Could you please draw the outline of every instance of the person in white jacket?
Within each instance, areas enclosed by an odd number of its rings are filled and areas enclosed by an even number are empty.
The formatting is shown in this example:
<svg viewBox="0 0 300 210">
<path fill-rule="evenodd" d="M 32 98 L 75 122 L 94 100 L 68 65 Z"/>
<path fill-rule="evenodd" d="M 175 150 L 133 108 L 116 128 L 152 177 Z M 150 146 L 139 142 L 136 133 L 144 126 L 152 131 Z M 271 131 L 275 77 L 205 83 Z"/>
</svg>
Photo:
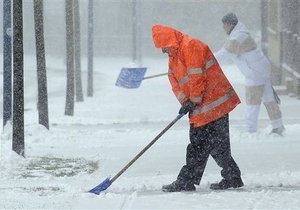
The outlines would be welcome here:
<svg viewBox="0 0 300 210">
<path fill-rule="evenodd" d="M 246 95 L 246 124 L 248 132 L 253 133 L 257 131 L 257 123 L 261 102 L 263 102 L 267 110 L 271 122 L 272 128 L 271 133 L 276 133 L 282 136 L 285 129 L 283 125 L 281 112 L 278 104 L 280 101 L 271 84 L 271 65 L 267 58 L 258 47 L 245 25 L 239 21 L 234 13 L 227 13 L 222 19 L 224 31 L 229 35 L 229 38 L 220 50 L 214 54 L 216 58 L 219 62 L 230 59 L 236 64 L 238 68 L 245 77 Z"/>
</svg>

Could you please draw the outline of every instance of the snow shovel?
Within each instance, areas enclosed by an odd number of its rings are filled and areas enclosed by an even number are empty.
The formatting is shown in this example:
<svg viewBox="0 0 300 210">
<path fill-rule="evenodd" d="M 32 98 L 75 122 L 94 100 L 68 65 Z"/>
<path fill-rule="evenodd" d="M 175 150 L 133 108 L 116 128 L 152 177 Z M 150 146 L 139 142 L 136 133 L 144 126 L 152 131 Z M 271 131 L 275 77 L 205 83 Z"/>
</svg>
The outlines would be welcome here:
<svg viewBox="0 0 300 210">
<path fill-rule="evenodd" d="M 145 77 L 144 76 L 146 72 L 147 68 L 145 67 L 141 67 L 143 68 L 122 68 L 115 85 L 120 87 L 129 88 L 138 88 L 141 84 L 142 80 L 148 79 L 161 76 L 167 75 L 169 73 L 165 73 L 151 76 Z"/>
<path fill-rule="evenodd" d="M 161 136 L 177 122 L 183 115 L 179 114 L 176 118 L 159 133 L 146 147 L 142 150 L 121 170 L 111 179 L 109 178 L 107 178 L 98 185 L 92 189 L 87 192 L 93 193 L 98 195 L 103 191 L 107 189 L 114 181 L 130 167 L 137 159 L 143 155 L 143 153 L 147 151 Z"/>
</svg>

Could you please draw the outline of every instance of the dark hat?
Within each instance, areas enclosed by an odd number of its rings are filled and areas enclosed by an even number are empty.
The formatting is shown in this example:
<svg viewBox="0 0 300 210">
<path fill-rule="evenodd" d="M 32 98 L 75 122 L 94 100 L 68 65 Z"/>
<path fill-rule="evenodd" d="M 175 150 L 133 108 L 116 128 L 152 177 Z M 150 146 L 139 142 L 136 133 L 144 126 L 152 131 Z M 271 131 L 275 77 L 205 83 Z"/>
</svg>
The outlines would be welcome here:
<svg viewBox="0 0 300 210">
<path fill-rule="evenodd" d="M 238 22 L 237 16 L 233 13 L 232 12 L 227 14 L 222 18 L 222 22 L 224 23 L 227 23 L 235 26 Z"/>
</svg>

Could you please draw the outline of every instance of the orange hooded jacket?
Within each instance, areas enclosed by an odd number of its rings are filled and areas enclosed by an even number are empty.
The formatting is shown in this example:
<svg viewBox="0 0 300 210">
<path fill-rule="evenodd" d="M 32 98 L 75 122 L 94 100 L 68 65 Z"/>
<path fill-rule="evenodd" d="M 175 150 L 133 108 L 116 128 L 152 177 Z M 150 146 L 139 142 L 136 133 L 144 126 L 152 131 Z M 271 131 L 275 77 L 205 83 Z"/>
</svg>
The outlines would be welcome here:
<svg viewBox="0 0 300 210">
<path fill-rule="evenodd" d="M 170 47 L 171 51 L 169 55 L 169 72 L 168 76 L 174 93 L 178 100 L 182 104 L 188 100 L 192 101 L 196 106 L 195 110 L 189 115 L 191 124 L 195 127 L 202 126 L 217 119 L 218 119 L 231 111 L 240 103 L 240 101 L 236 93 L 224 74 L 221 68 L 207 45 L 201 41 L 184 34 L 170 27 L 159 25 L 154 25 L 152 28 L 152 34 L 154 43 L 156 48 L 165 48 Z"/>
</svg>

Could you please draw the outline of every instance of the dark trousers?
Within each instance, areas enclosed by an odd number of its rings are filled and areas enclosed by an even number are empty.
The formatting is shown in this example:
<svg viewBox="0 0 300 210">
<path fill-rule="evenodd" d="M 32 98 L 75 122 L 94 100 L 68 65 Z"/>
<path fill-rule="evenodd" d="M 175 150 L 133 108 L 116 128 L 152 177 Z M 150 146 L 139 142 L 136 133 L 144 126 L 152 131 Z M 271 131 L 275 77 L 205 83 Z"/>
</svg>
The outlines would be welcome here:
<svg viewBox="0 0 300 210">
<path fill-rule="evenodd" d="M 190 131 L 190 142 L 187 147 L 186 158 L 186 165 L 183 166 L 178 176 L 178 179 L 186 181 L 191 181 L 195 184 L 199 185 L 208 160 L 210 154 L 218 165 L 222 168 L 221 173 L 222 177 L 229 180 L 236 177 L 240 177 L 241 175 L 239 168 L 234 160 L 231 155 L 230 143 L 229 130 L 229 124 L 228 113 L 226 115 L 210 123 L 200 127 L 194 128 L 191 124 Z"/>
</svg>

